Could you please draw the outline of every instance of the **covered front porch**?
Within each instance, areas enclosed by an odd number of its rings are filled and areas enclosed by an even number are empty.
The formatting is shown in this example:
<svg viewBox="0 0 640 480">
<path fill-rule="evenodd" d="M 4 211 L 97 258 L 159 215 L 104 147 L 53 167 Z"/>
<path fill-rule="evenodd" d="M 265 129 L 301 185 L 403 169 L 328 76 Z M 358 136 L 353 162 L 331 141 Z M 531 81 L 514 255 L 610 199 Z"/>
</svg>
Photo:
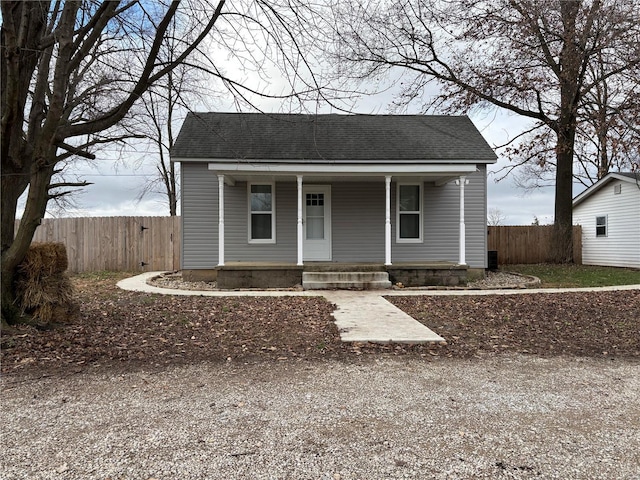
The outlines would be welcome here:
<svg viewBox="0 0 640 480">
<path fill-rule="evenodd" d="M 365 259 L 386 267 L 402 264 L 435 263 L 423 253 L 434 245 L 435 231 L 441 252 L 435 258 L 446 258 L 446 264 L 464 267 L 467 263 L 465 207 L 465 188 L 469 176 L 476 174 L 476 167 L 462 164 L 399 165 L 371 165 L 233 164 L 209 163 L 208 170 L 216 175 L 218 182 L 217 265 L 219 269 L 239 260 L 238 255 L 227 255 L 228 238 L 226 234 L 227 196 L 233 192 L 232 205 L 237 205 L 237 188 L 246 189 L 248 217 L 247 227 L 248 249 L 259 263 L 261 253 L 280 248 L 282 235 L 286 232 L 288 249 L 297 267 L 325 262 L 344 263 Z M 432 206 L 434 201 L 440 202 L 437 210 Z M 447 215 L 440 214 L 446 204 Z M 440 215 L 436 224 L 434 216 Z"/>
<path fill-rule="evenodd" d="M 399 263 L 391 265 L 367 262 L 359 263 L 309 262 L 302 265 L 291 263 L 267 262 L 230 262 L 225 265 L 207 270 L 183 270 L 183 277 L 189 281 L 216 281 L 220 289 L 230 289 L 259 288 L 261 289 L 305 287 L 305 275 L 310 278 L 309 283 L 318 281 L 324 273 L 328 283 L 339 281 L 345 282 L 344 286 L 329 285 L 325 288 L 339 288 L 372 289 L 388 288 L 392 285 L 407 287 L 440 286 L 447 287 L 464 286 L 470 276 L 480 275 L 481 271 L 475 271 L 467 266 L 451 262 L 409 263 Z M 376 278 L 377 273 L 386 275 L 389 283 L 385 288 L 374 282 L 380 280 L 366 280 Z"/>
</svg>

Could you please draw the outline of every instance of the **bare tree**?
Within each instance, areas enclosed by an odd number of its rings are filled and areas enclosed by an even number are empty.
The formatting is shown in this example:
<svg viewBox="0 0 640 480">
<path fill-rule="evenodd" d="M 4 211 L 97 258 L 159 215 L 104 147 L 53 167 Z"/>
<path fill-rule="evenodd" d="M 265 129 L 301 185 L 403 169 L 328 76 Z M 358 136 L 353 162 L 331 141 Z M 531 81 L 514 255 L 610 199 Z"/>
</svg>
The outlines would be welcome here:
<svg viewBox="0 0 640 480">
<path fill-rule="evenodd" d="M 92 147 L 115 140 L 114 133 L 109 131 L 123 120 L 134 103 L 151 85 L 185 60 L 212 29 L 219 17 L 224 4 L 221 0 L 210 16 L 194 15 L 189 20 L 178 2 L 163 4 L 79 1 L 57 2 L 40 1 L 36 2 L 2 1 L 2 18 L 1 37 L 3 60 L 2 73 L 1 122 L 2 190 L 1 246 L 2 252 L 2 317 L 4 321 L 15 321 L 18 313 L 15 303 L 14 276 L 16 267 L 23 259 L 50 199 L 63 195 L 68 187 L 81 186 L 87 183 L 51 182 L 54 175 L 60 173 L 66 159 L 76 156 L 93 159 Z M 158 63 L 162 40 L 171 24 L 179 18 L 192 23 L 192 35 L 184 40 L 180 56 L 173 63 Z M 28 189 L 26 204 L 17 233 L 14 227 L 18 198 Z"/>
<path fill-rule="evenodd" d="M 288 52 L 295 52 L 296 39 L 287 38 L 290 34 L 288 15 L 296 19 L 299 12 L 292 12 L 296 2 L 283 1 L 280 12 L 272 2 L 242 0 L 228 6 L 224 0 L 145 1 L 45 0 L 27 2 L 2 0 L 1 133 L 2 189 L 1 228 L 2 320 L 9 322 L 19 321 L 19 312 L 15 303 L 15 270 L 25 255 L 50 199 L 64 195 L 69 188 L 86 185 L 86 182 L 57 181 L 55 176 L 64 173 L 65 161 L 72 158 L 95 159 L 95 147 L 137 135 L 134 118 L 129 115 L 134 104 L 154 85 L 181 65 L 196 61 L 238 95 L 253 91 L 253 87 L 243 85 L 243 76 L 234 79 L 225 74 L 220 59 L 210 54 L 213 43 L 226 49 L 228 56 L 246 60 L 250 48 L 240 48 L 248 41 L 259 40 L 262 47 L 279 53 L 282 59 L 295 59 L 284 67 L 299 94 L 313 92 L 317 85 L 308 83 L 309 64 L 299 55 L 286 56 Z M 25 208 L 17 232 L 14 228 L 18 198 L 27 191 Z M 170 36 L 174 25 L 179 35 L 173 35 L 174 54 L 170 57 L 166 54 L 166 38 Z M 287 91 L 282 97 L 293 95 Z"/>
<path fill-rule="evenodd" d="M 178 176 L 174 162 L 170 162 L 169 153 L 174 142 L 174 124 L 180 117 L 177 110 L 180 106 L 176 104 L 177 98 L 175 88 L 179 89 L 181 85 L 175 85 L 174 75 L 169 74 L 166 79 L 166 84 L 161 87 L 162 91 L 149 91 L 143 98 L 144 110 L 149 121 L 147 137 L 151 147 L 150 155 L 157 156 L 155 167 L 157 171 L 153 177 L 146 181 L 138 197 L 140 201 L 147 193 L 156 192 L 164 194 L 169 210 L 169 215 L 174 217 L 177 213 L 178 195 Z"/>
<path fill-rule="evenodd" d="M 640 7 L 633 0 L 506 0 L 490 1 L 468 0 L 448 1 L 406 0 L 384 3 L 353 0 L 332 4 L 336 46 L 332 53 L 340 60 L 342 66 L 337 73 L 361 80 L 377 79 L 397 68 L 403 72 L 402 91 L 396 101 L 399 106 L 419 102 L 425 111 L 466 112 L 474 108 L 495 108 L 507 110 L 532 120 L 531 132 L 547 152 L 553 152 L 554 166 L 547 165 L 546 158 L 533 158 L 552 172 L 555 184 L 554 258 L 560 262 L 572 261 L 572 186 L 576 139 L 580 114 L 588 96 L 609 79 L 637 71 L 640 60 Z M 606 59 L 604 70 L 592 68 L 598 59 Z M 429 96 L 432 81 L 440 87 L 439 93 Z"/>
<path fill-rule="evenodd" d="M 596 84 L 585 96 L 580 113 L 577 135 L 578 139 L 576 151 L 577 168 L 574 176 L 586 187 L 591 185 L 611 171 L 630 171 L 640 152 L 640 134 L 629 125 L 637 124 L 637 119 L 640 114 L 640 84 L 637 77 L 640 73 L 640 68 L 635 68 L 618 75 L 607 76 L 607 69 L 611 62 L 606 60 L 602 52 L 597 55 L 597 62 L 590 66 L 589 78 L 605 78 Z"/>
<path fill-rule="evenodd" d="M 592 89 L 586 92 L 577 113 L 576 135 L 574 153 L 573 179 L 587 188 L 611 171 L 630 171 L 638 160 L 640 149 L 640 133 L 632 128 L 640 114 L 640 84 L 635 77 L 638 73 L 638 67 L 608 77 L 608 69 L 613 62 L 606 59 L 602 51 L 598 53 L 590 64 L 586 75 L 590 82 L 596 80 Z M 501 178 L 512 173 L 518 186 L 527 189 L 553 185 L 556 165 L 554 134 L 542 124 L 538 124 L 536 128 L 520 138 L 518 142 L 510 142 L 504 151 L 511 160 L 510 164 L 501 168 L 499 172 Z"/>
<path fill-rule="evenodd" d="M 507 218 L 507 217 L 499 208 L 493 207 L 488 210 L 487 217 L 487 226 L 499 226 L 503 225 Z"/>
<path fill-rule="evenodd" d="M 178 169 L 176 165 L 170 161 L 170 151 L 174 143 L 176 130 L 193 104 L 207 104 L 207 99 L 216 93 L 210 85 L 206 90 L 202 87 L 208 84 L 206 76 L 198 69 L 191 65 L 182 64 L 168 74 L 143 95 L 134 115 L 138 120 L 138 129 L 147 141 L 143 145 L 147 150 L 145 157 L 154 157 L 156 173 L 145 182 L 137 199 L 142 200 L 148 193 L 159 193 L 165 198 L 170 217 L 177 215 L 179 195 Z M 172 35 L 165 38 L 167 61 L 171 61 L 176 54 L 175 27 Z"/>
</svg>

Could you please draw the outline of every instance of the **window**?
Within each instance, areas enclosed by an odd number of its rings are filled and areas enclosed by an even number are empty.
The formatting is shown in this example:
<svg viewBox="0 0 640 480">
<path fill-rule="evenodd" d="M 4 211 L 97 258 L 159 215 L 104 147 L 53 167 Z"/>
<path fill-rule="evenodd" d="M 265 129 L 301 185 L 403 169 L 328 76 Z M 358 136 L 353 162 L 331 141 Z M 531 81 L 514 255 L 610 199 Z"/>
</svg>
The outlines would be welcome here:
<svg viewBox="0 0 640 480">
<path fill-rule="evenodd" d="M 275 205 L 274 184 L 254 184 L 250 183 L 248 188 L 249 196 L 249 243 L 275 243 Z"/>
<path fill-rule="evenodd" d="M 422 242 L 422 185 L 418 184 L 398 184 L 397 195 L 397 242 Z"/>
<path fill-rule="evenodd" d="M 596 219 L 596 237 L 606 237 L 607 235 L 607 217 L 605 216 L 597 216 Z"/>
</svg>

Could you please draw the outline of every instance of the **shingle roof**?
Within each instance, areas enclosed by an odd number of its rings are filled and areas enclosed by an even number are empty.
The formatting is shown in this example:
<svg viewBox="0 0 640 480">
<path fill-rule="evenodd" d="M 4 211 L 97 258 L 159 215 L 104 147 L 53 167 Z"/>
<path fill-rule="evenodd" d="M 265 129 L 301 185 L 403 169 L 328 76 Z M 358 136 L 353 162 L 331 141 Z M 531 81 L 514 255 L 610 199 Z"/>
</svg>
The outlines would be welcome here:
<svg viewBox="0 0 640 480">
<path fill-rule="evenodd" d="M 496 155 L 467 116 L 385 115 L 349 115 L 327 114 L 315 115 L 293 114 L 227 113 L 190 113 L 186 118 L 171 152 L 172 158 L 177 160 L 200 159 L 272 161 L 320 163 L 329 162 L 372 162 L 407 161 L 411 162 L 434 161 L 468 161 L 476 163 L 491 163 L 496 161 Z"/>
<path fill-rule="evenodd" d="M 634 180 L 640 178 L 640 173 L 628 172 L 614 172 L 618 175 L 630 178 Z"/>
</svg>

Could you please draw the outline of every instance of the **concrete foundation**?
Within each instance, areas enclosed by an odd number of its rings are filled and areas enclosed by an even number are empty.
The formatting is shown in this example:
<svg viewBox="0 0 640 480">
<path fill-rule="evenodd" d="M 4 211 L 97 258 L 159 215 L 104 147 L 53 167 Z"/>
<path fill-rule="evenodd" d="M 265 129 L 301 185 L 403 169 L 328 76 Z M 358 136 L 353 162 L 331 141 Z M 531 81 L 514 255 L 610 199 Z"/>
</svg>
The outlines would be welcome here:
<svg viewBox="0 0 640 480">
<path fill-rule="evenodd" d="M 194 282 L 213 282 L 217 280 L 218 270 L 214 269 L 204 269 L 200 270 L 192 269 L 190 270 L 182 270 L 182 276 L 185 281 Z"/>
<path fill-rule="evenodd" d="M 361 264 L 313 263 L 301 266 L 291 264 L 247 263 L 242 262 L 218 267 L 214 269 L 183 270 L 183 278 L 188 281 L 216 281 L 220 289 L 232 289 L 255 288 L 261 289 L 278 288 L 290 288 L 303 284 L 303 272 L 307 272 L 307 282 L 315 281 L 311 276 L 317 273 L 336 274 L 339 280 L 352 280 L 341 278 L 346 274 L 353 276 L 372 276 L 364 280 L 358 278 L 359 284 L 345 283 L 343 287 L 339 283 L 321 288 L 366 288 L 361 285 L 367 283 L 372 284 L 367 288 L 388 288 L 386 273 L 392 285 L 400 283 L 406 287 L 439 286 L 463 286 L 468 281 L 481 277 L 485 272 L 481 269 L 468 269 L 468 267 L 447 263 L 421 264 L 398 264 L 386 267 L 380 264 Z M 385 285 L 376 282 L 383 279 L 374 278 L 375 272 L 385 272 Z"/>
<path fill-rule="evenodd" d="M 252 288 L 268 289 L 269 288 L 288 288 L 298 286 L 302 284 L 302 276 L 303 268 L 296 266 L 255 266 L 227 266 L 219 267 L 217 274 L 217 282 L 218 288 L 225 289 Z"/>
<path fill-rule="evenodd" d="M 401 283 L 404 287 L 441 286 L 461 286 L 467 283 L 468 270 L 466 266 L 447 265 L 445 266 L 391 266 L 387 267 L 390 279 L 393 284 Z"/>
</svg>

